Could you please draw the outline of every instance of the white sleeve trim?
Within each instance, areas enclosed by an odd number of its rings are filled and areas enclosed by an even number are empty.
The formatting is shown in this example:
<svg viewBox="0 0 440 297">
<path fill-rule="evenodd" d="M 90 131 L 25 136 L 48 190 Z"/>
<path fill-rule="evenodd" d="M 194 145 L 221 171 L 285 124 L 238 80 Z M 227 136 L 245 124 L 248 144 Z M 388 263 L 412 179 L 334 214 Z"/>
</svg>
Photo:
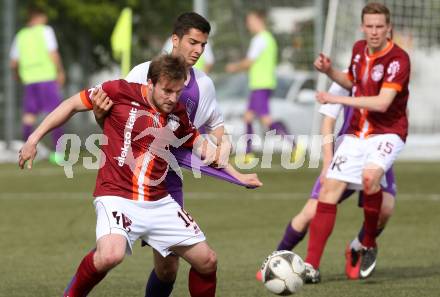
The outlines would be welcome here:
<svg viewBox="0 0 440 297">
<path fill-rule="evenodd" d="M 52 52 L 57 50 L 58 48 L 58 44 L 56 38 L 55 33 L 52 27 L 48 26 L 45 26 L 44 33 L 45 38 L 48 51 Z"/>
<path fill-rule="evenodd" d="M 199 95 L 200 93 L 199 104 L 196 113 L 194 121 L 194 125 L 198 128 L 204 125 L 208 131 L 212 131 L 219 127 L 224 125 L 223 116 L 218 105 L 216 98 L 215 88 L 213 83 L 211 79 L 205 74 L 201 71 L 194 69 L 195 74 L 199 88 Z"/>
<path fill-rule="evenodd" d="M 10 59 L 14 60 L 18 60 L 19 58 L 19 53 L 17 45 L 17 36 L 15 36 L 11 46 L 10 52 L 9 57 L 10 55 Z"/>
<path fill-rule="evenodd" d="M 266 47 L 267 46 L 266 41 L 263 37 L 262 35 L 257 35 L 252 38 L 247 54 L 247 59 L 249 59 L 253 61 L 257 59 L 262 53 Z"/>
</svg>

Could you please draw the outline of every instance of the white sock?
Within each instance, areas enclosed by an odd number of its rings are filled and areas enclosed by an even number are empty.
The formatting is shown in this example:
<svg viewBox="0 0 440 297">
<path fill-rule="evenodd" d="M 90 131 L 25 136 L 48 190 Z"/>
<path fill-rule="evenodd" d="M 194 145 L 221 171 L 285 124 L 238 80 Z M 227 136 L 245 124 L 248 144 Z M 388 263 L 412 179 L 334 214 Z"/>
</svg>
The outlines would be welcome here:
<svg viewBox="0 0 440 297">
<path fill-rule="evenodd" d="M 350 248 L 355 250 L 356 251 L 360 251 L 362 249 L 362 245 L 357 236 L 351 241 L 350 246 Z"/>
</svg>

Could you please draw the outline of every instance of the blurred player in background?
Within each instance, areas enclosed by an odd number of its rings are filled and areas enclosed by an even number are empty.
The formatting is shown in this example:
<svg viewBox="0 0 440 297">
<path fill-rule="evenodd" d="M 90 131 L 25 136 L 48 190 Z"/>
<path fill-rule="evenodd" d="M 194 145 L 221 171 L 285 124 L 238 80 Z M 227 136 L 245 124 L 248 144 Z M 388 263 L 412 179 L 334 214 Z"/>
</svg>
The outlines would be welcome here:
<svg viewBox="0 0 440 297">
<path fill-rule="evenodd" d="M 391 32 L 390 13 L 387 7 L 379 3 L 369 3 L 363 8 L 361 16 L 361 26 L 365 39 L 354 43 L 348 74 L 337 70 L 333 67 L 329 58 L 322 54 L 314 61 L 315 68 L 346 89 L 353 91 L 353 97 L 333 95 L 325 92 L 318 92 L 316 96 L 320 103 L 336 103 L 354 107 L 349 127 L 335 153 L 326 174 L 319 196 L 315 215 L 310 224 L 310 233 L 306 260 L 306 282 L 315 283 L 320 281 L 319 265 L 326 242 L 333 229 L 336 217 L 336 205 L 348 185 L 361 186 L 363 191 L 364 224 L 363 222 L 364 235 L 361 242 L 362 248 L 359 276 L 365 278 L 371 275 L 376 265 L 377 246 L 376 241 L 378 222 L 383 199 L 381 184 L 385 179 L 384 174 L 391 166 L 404 146 L 408 132 L 407 105 L 409 90 L 410 61 L 407 53 L 387 38 Z"/>
<path fill-rule="evenodd" d="M 259 10 L 253 10 L 248 13 L 246 19 L 246 26 L 253 36 L 246 57 L 239 62 L 227 64 L 225 68 L 226 72 L 233 73 L 243 71 L 248 71 L 249 87 L 251 91 L 249 99 L 248 110 L 245 112 L 244 119 L 246 126 L 246 133 L 249 135 L 253 134 L 253 122 L 256 117 L 260 120 L 266 130 L 279 130 L 280 127 L 273 125 L 269 109 L 269 100 L 272 93 L 276 86 L 276 81 L 277 51 L 277 44 L 275 39 L 272 34 L 268 31 L 266 24 L 266 12 Z M 249 139 L 246 149 L 247 156 L 245 161 L 249 161 L 253 157 L 251 153 L 251 142 Z M 288 134 L 284 131 L 281 131 L 282 134 Z"/>
<path fill-rule="evenodd" d="M 171 55 L 184 56 L 187 72 L 187 79 L 179 100 L 185 107 L 191 121 L 197 129 L 203 127 L 219 146 L 217 162 L 222 168 L 226 166 L 230 174 L 247 184 L 254 186 L 260 186 L 261 184 L 256 175 L 241 174 L 228 164 L 230 145 L 225 134 L 222 115 L 217 104 L 214 85 L 211 79 L 203 72 L 193 67 L 204 51 L 210 30 L 210 24 L 206 19 L 194 12 L 188 12 L 180 15 L 175 22 L 171 39 L 172 43 Z M 179 264 L 177 255 L 171 254 L 165 257 L 153 249 L 155 267 L 150 274 L 146 289 L 146 297 L 167 296 L 171 294 L 177 274 Z M 169 170 L 166 179 L 166 184 L 169 192 L 179 205 L 184 206 L 182 179 L 174 172 Z M 127 81 L 147 84 L 144 75 L 148 71 L 151 62 L 145 62 L 134 67 L 126 77 Z M 104 95 L 94 102 L 94 110 L 96 118 L 100 122 L 105 121 L 105 113 L 112 107 L 112 100 Z M 190 277 L 189 288 L 192 286 Z"/>
<path fill-rule="evenodd" d="M 28 20 L 26 26 L 17 33 L 13 41 L 10 52 L 10 65 L 16 76 L 20 79 L 24 86 L 23 111 L 22 120 L 23 130 L 22 130 L 24 141 L 28 138 L 32 132 L 39 113 L 49 113 L 57 107 L 61 100 L 60 92 L 59 88 L 64 84 L 65 76 L 61 59 L 58 50 L 58 46 L 54 31 L 47 23 L 48 19 L 46 13 L 41 9 L 35 6 L 30 6 L 28 10 Z M 61 128 L 57 128 L 52 133 L 52 138 L 54 149 L 63 132 Z M 52 161 L 56 154 L 52 153 L 51 157 Z"/>
<path fill-rule="evenodd" d="M 191 281 L 190 296 L 204 297 L 215 296 L 216 282 L 215 274 L 217 262 L 215 253 L 207 244 L 203 233 L 194 220 L 169 194 L 164 180 L 170 161 L 157 153 L 171 154 L 168 147 L 180 145 L 190 148 L 202 158 L 210 160 L 215 157 L 215 147 L 207 143 L 200 135 L 189 119 L 183 104 L 179 102 L 179 96 L 183 89 L 187 71 L 185 61 L 180 57 L 165 55 L 152 60 L 147 77 L 147 85 L 129 83 L 124 80 L 110 81 L 98 86 L 113 98 L 114 104 L 104 124 L 103 134 L 110 140 L 102 147 L 105 158 L 97 176 L 94 204 L 97 216 L 96 234 L 97 238 L 96 249 L 92 250 L 82 261 L 75 275 L 65 291 L 64 296 L 74 297 L 85 296 L 103 279 L 108 271 L 122 262 L 126 253 L 131 254 L 134 242 L 140 237 L 164 257 L 172 253 L 182 256 L 191 265 L 190 276 Z M 28 168 L 32 168 L 32 162 L 36 154 L 36 145 L 46 133 L 60 125 L 77 112 L 92 109 L 91 96 L 93 88 L 77 94 L 66 100 L 50 114 L 45 119 L 30 137 L 20 151 L 19 164 L 22 169 L 29 160 Z M 150 130 L 155 132 L 143 137 L 143 133 Z M 124 155 L 124 148 L 127 143 L 129 147 Z M 165 146 L 157 147 L 159 142 Z"/>
<path fill-rule="evenodd" d="M 340 130 L 336 137 L 344 135 L 348 128 L 353 111 L 353 107 L 345 106 L 345 107 L 340 104 L 325 104 L 320 107 L 319 111 L 323 116 L 321 127 L 321 133 L 323 137 L 323 167 L 320 175 L 316 180 L 309 199 L 299 213 L 289 221 L 284 234 L 278 245 L 277 250 L 292 250 L 305 237 L 309 225 L 315 214 L 320 190 L 328 168 L 333 158 L 334 148 L 333 134 L 337 119 L 343 110 L 344 119 Z M 392 168 L 386 172 L 386 183 L 383 189 L 383 200 L 377 230 L 377 237 L 381 234 L 385 227 L 393 212 L 395 204 L 396 188 L 393 171 Z M 359 254 L 363 251 L 361 243 L 365 233 L 363 225 L 357 235 L 348 245 L 346 251 L 346 265 L 345 270 L 346 274 L 349 279 L 359 279 L 360 261 Z M 338 96 L 349 96 L 350 92 L 335 83 L 333 83 L 329 90 L 330 94 Z M 354 190 L 346 190 L 342 195 L 338 203 L 342 202 L 354 193 Z M 359 194 L 359 206 L 362 206 L 362 191 Z M 261 271 L 257 271 L 257 279 L 261 281 Z"/>
</svg>

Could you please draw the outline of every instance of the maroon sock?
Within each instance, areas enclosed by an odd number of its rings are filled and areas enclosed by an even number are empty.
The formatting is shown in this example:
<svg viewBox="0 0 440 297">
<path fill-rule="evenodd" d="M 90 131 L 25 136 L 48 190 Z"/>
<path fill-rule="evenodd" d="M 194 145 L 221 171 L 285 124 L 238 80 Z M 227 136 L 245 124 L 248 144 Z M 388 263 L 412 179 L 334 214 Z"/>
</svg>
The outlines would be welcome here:
<svg viewBox="0 0 440 297">
<path fill-rule="evenodd" d="M 96 285 L 106 276 L 106 272 L 97 272 L 96 268 L 93 262 L 93 256 L 96 250 L 91 250 L 83 259 L 78 268 L 76 273 L 67 287 L 64 292 L 64 297 L 82 297 L 86 296 L 93 288 Z"/>
<path fill-rule="evenodd" d="M 380 190 L 373 194 L 368 195 L 364 193 L 364 229 L 365 233 L 361 243 L 366 247 L 376 247 L 376 242 L 377 228 L 381 206 L 382 204 L 383 194 L 382 190 Z"/>
<path fill-rule="evenodd" d="M 216 273 L 215 271 L 209 274 L 201 274 L 191 267 L 189 274 L 189 289 L 191 297 L 214 297 L 216 289 Z"/>
<path fill-rule="evenodd" d="M 332 231 L 335 223 L 336 217 L 337 206 L 334 204 L 325 203 L 320 201 L 318 201 L 316 213 L 314 217 L 311 222 L 309 230 L 310 234 L 309 239 L 307 252 L 307 256 L 305 262 L 311 264 L 315 269 L 319 268 L 321 256 L 322 256 L 326 242 Z"/>
</svg>

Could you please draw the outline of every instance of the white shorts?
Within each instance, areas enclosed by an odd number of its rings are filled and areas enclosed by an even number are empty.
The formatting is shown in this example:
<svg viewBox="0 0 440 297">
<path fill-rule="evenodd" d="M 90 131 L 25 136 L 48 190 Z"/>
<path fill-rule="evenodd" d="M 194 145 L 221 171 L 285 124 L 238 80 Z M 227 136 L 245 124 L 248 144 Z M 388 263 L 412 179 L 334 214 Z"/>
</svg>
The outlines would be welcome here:
<svg viewBox="0 0 440 297">
<path fill-rule="evenodd" d="M 358 189 L 362 189 L 362 172 L 366 167 L 367 164 L 374 164 L 382 168 L 385 172 L 390 168 L 400 152 L 404 148 L 404 143 L 398 135 L 394 134 L 381 134 L 362 139 L 351 135 L 344 135 L 335 153 L 331 164 L 325 177 L 346 182 L 349 184 L 349 188 Z M 383 182 L 386 182 L 384 175 Z"/>
<path fill-rule="evenodd" d="M 97 217 L 96 234 L 97 240 L 105 235 L 112 234 L 119 234 L 125 236 L 128 242 L 127 249 L 127 254 L 131 254 L 133 245 L 136 240 L 141 238 L 164 257 L 171 253 L 170 248 L 174 246 L 189 246 L 206 240 L 206 238 L 192 217 L 169 196 L 156 201 L 135 201 L 116 196 L 102 196 L 98 197 L 94 200 L 94 204 Z"/>
</svg>

